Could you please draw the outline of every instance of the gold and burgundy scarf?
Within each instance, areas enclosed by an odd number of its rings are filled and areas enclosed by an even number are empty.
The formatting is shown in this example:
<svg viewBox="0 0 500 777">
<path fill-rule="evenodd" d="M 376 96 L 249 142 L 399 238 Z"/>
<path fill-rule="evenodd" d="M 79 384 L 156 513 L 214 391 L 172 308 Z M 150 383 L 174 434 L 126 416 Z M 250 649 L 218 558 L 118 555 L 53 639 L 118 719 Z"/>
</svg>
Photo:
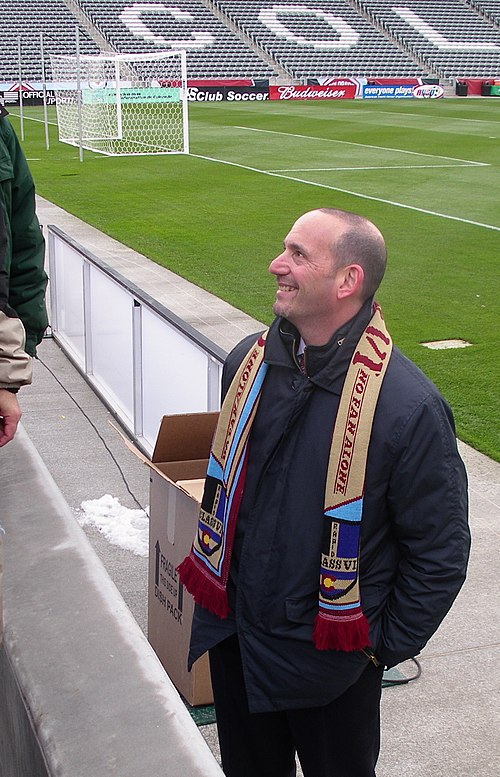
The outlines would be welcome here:
<svg viewBox="0 0 500 777">
<path fill-rule="evenodd" d="M 391 353 L 392 341 L 386 329 L 380 308 L 375 302 L 372 316 L 355 349 L 346 375 L 332 437 L 325 491 L 323 544 L 320 563 L 318 609 L 312 638 L 317 649 L 356 650 L 370 645 L 368 623 L 362 611 L 359 588 L 359 549 L 366 463 L 374 414 L 380 389 Z M 235 528 L 244 487 L 248 440 L 268 367 L 264 361 L 265 332 L 245 356 L 224 399 L 210 454 L 197 531 L 190 553 L 178 568 L 180 579 L 197 603 L 222 618 L 228 617 L 227 586 Z"/>
</svg>

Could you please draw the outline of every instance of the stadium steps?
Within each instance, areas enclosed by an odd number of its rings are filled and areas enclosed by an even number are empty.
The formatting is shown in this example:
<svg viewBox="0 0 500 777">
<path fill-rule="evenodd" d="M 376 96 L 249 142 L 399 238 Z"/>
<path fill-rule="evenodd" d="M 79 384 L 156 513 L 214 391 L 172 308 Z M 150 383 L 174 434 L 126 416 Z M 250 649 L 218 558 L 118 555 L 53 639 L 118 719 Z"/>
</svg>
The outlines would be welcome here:
<svg viewBox="0 0 500 777">
<path fill-rule="evenodd" d="M 400 40 L 391 34 L 380 22 L 377 17 L 367 11 L 358 0 L 346 0 L 350 5 L 354 9 L 374 27 L 389 41 L 400 51 L 410 58 L 418 66 L 426 71 L 428 76 L 432 78 L 439 78 L 438 72 L 432 69 L 427 61 L 414 50 L 408 47 Z"/>
<path fill-rule="evenodd" d="M 500 29 L 500 2 L 488 2 L 488 0 L 484 0 L 481 2 L 474 0 L 465 0 L 466 4 L 472 8 L 484 19 L 489 23 Z"/>
<path fill-rule="evenodd" d="M 103 51 L 115 52 L 116 50 L 86 13 L 75 0 L 62 0 L 68 9 L 75 17 L 80 27 L 84 29 L 95 42 L 98 47 Z"/>
<path fill-rule="evenodd" d="M 272 57 L 237 25 L 230 17 L 217 7 L 216 3 L 211 0 L 201 0 L 199 1 L 237 37 L 247 46 L 263 61 L 275 70 L 279 78 L 283 79 L 288 84 L 293 77 L 292 73 Z"/>
</svg>

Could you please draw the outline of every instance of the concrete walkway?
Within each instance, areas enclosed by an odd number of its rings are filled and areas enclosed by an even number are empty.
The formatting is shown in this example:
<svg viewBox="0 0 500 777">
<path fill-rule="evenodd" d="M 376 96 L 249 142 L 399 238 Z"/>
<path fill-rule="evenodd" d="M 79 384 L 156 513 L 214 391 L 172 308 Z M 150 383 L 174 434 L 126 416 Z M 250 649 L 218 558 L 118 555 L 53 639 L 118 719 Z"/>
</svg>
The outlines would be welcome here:
<svg viewBox="0 0 500 777">
<path fill-rule="evenodd" d="M 460 446 L 469 473 L 473 543 L 468 579 L 446 621 L 419 658 L 423 674 L 415 683 L 383 689 L 382 749 L 377 777 L 495 777 L 500 773 L 500 715 L 499 711 L 500 611 L 498 544 L 500 532 L 500 466 L 467 446 Z M 78 512 L 83 500 L 98 499 L 108 492 L 129 508 L 148 505 L 149 474 L 147 468 L 130 453 L 109 423 L 111 415 L 53 341 L 47 338 L 41 345 L 33 385 L 22 390 L 23 425 L 72 510 Z M 226 350 L 242 337 L 261 328 L 259 323 L 98 232 L 39 198 L 38 212 L 42 224 L 55 224 Z M 92 544 L 142 630 L 147 628 L 147 560 L 109 544 L 95 529 L 85 529 Z M 213 724 L 201 728 L 213 751 L 217 754 L 217 737 Z M 411 676 L 414 667 L 410 664 L 398 667 L 400 671 Z"/>
</svg>

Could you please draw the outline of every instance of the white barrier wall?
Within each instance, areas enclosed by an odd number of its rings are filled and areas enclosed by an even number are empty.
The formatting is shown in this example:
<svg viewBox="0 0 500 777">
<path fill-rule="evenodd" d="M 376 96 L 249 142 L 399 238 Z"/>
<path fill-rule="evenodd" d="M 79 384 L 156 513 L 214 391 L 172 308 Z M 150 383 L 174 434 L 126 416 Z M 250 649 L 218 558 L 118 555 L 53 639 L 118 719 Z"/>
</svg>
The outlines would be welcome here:
<svg viewBox="0 0 500 777">
<path fill-rule="evenodd" d="M 225 356 L 225 352 L 138 288 L 55 226 L 48 226 L 48 245 L 52 331 L 55 339 L 99 395 L 148 455 L 152 452 L 161 417 L 166 414 L 210 411 L 220 409 L 220 374 Z"/>
</svg>

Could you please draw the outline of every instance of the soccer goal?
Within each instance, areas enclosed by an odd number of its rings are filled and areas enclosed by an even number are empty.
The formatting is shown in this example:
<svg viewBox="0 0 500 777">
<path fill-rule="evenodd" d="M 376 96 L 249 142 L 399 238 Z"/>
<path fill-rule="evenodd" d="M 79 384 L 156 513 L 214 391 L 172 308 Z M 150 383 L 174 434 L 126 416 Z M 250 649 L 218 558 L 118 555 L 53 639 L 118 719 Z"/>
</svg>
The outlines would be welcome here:
<svg viewBox="0 0 500 777">
<path fill-rule="evenodd" d="M 106 155 L 145 155 L 189 152 L 186 61 L 185 50 L 140 54 L 103 54 L 96 56 L 51 55 L 51 61 L 60 141 Z"/>
</svg>

